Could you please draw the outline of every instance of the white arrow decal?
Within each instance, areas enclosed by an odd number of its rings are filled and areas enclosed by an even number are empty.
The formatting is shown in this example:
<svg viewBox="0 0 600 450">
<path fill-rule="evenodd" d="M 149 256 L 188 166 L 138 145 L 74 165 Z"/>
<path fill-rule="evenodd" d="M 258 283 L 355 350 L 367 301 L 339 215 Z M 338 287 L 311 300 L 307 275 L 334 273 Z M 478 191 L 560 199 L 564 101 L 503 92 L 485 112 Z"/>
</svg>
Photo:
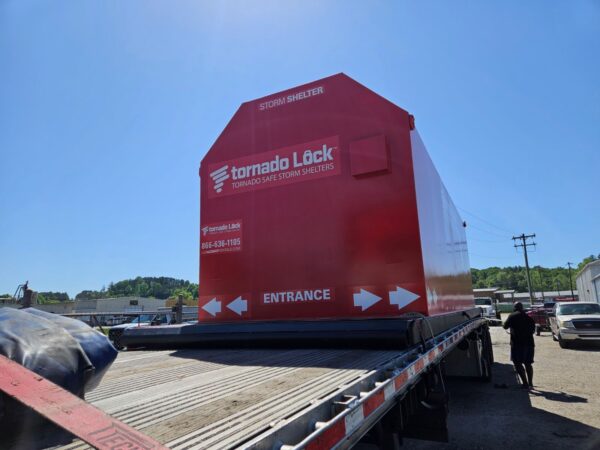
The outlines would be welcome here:
<svg viewBox="0 0 600 450">
<path fill-rule="evenodd" d="M 360 292 L 353 294 L 354 306 L 360 306 L 363 312 L 364 311 L 372 306 L 376 303 L 382 299 L 374 294 L 370 292 L 360 288 Z"/>
<path fill-rule="evenodd" d="M 202 308 L 212 316 L 215 317 L 216 314 L 221 312 L 221 302 L 217 301 L 216 298 L 211 299 L 209 302 L 202 306 Z"/>
<path fill-rule="evenodd" d="M 396 290 L 389 292 L 389 300 L 391 305 L 397 305 L 398 309 L 402 309 L 414 301 L 419 298 L 419 295 L 414 294 L 414 293 L 404 289 L 396 286 Z"/>
<path fill-rule="evenodd" d="M 243 312 L 247 312 L 247 300 L 242 299 L 241 295 L 234 300 L 225 306 L 237 314 L 241 316 Z"/>
</svg>

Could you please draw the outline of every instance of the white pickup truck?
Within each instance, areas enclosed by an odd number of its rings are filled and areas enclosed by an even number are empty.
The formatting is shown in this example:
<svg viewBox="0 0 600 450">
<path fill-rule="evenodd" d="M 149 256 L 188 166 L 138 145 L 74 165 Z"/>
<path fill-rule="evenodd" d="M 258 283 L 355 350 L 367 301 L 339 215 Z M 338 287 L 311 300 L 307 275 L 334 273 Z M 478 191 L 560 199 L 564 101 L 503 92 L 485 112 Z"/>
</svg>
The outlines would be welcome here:
<svg viewBox="0 0 600 450">
<path fill-rule="evenodd" d="M 553 311 L 549 314 L 550 326 L 553 338 L 558 341 L 561 348 L 568 348 L 572 343 L 584 341 L 593 341 L 600 342 L 600 304 L 592 302 L 570 302 L 568 303 L 556 303 Z"/>
<path fill-rule="evenodd" d="M 484 317 L 493 319 L 497 319 L 496 308 L 492 299 L 493 298 L 487 297 L 475 297 L 475 305 L 481 309 Z"/>
</svg>

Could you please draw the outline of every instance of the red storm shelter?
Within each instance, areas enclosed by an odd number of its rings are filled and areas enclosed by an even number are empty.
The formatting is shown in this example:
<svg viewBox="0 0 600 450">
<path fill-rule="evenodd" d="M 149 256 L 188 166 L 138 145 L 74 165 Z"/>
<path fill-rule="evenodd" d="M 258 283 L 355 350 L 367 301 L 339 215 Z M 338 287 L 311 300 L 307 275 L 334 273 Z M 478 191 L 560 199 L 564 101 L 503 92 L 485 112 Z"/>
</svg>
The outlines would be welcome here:
<svg viewBox="0 0 600 450">
<path fill-rule="evenodd" d="M 243 104 L 206 155 L 201 163 L 201 225 L 199 322 L 213 322 L 396 318 L 412 311 L 434 316 L 474 306 L 464 226 L 407 112 L 341 73 L 324 79 Z"/>
</svg>

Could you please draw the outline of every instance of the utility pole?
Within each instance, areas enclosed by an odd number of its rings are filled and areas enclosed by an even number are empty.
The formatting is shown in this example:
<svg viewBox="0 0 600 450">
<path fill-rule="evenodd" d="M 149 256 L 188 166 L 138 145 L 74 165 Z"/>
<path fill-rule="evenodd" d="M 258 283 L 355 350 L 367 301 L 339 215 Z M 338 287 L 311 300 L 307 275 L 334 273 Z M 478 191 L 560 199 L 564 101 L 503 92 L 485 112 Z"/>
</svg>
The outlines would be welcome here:
<svg viewBox="0 0 600 450">
<path fill-rule="evenodd" d="M 567 265 L 568 265 L 569 275 L 569 281 L 572 299 L 574 302 L 575 300 L 573 288 L 572 279 L 572 268 L 571 270 L 572 263 L 568 262 Z"/>
<path fill-rule="evenodd" d="M 528 288 L 529 291 L 530 303 L 533 304 L 533 298 L 532 287 L 528 257 L 527 248 L 530 246 L 536 246 L 535 242 L 528 242 L 528 239 L 532 239 L 537 236 L 534 234 L 526 235 L 522 234 L 519 236 L 513 236 L 514 246 L 515 248 L 522 247 L 524 251 L 525 264 L 526 268 L 526 272 Z M 517 245 L 517 240 L 521 241 L 521 243 Z"/>
<path fill-rule="evenodd" d="M 542 302 L 543 304 L 545 299 L 544 290 L 544 283 L 540 268 L 537 272 L 540 280 L 540 286 L 542 297 Z"/>
</svg>

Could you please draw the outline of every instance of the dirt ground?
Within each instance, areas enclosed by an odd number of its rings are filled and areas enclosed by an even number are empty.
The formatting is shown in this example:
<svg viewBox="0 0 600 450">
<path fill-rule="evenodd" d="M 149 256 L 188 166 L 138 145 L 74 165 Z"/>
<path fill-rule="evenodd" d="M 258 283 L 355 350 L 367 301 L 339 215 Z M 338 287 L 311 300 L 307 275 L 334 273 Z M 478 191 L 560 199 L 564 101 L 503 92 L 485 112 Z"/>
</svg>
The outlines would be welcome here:
<svg viewBox="0 0 600 450">
<path fill-rule="evenodd" d="M 495 360 L 492 383 L 477 383 L 461 380 L 449 380 L 447 384 L 450 397 L 449 427 L 450 443 L 444 444 L 412 440 L 405 440 L 404 447 L 424 450 L 439 449 L 499 449 L 506 450 L 529 449 L 600 449 L 600 345 L 586 345 L 571 349 L 561 349 L 548 332 L 535 337 L 536 349 L 534 368 L 534 391 L 520 389 L 510 358 L 509 335 L 500 327 L 491 328 Z"/>
</svg>

